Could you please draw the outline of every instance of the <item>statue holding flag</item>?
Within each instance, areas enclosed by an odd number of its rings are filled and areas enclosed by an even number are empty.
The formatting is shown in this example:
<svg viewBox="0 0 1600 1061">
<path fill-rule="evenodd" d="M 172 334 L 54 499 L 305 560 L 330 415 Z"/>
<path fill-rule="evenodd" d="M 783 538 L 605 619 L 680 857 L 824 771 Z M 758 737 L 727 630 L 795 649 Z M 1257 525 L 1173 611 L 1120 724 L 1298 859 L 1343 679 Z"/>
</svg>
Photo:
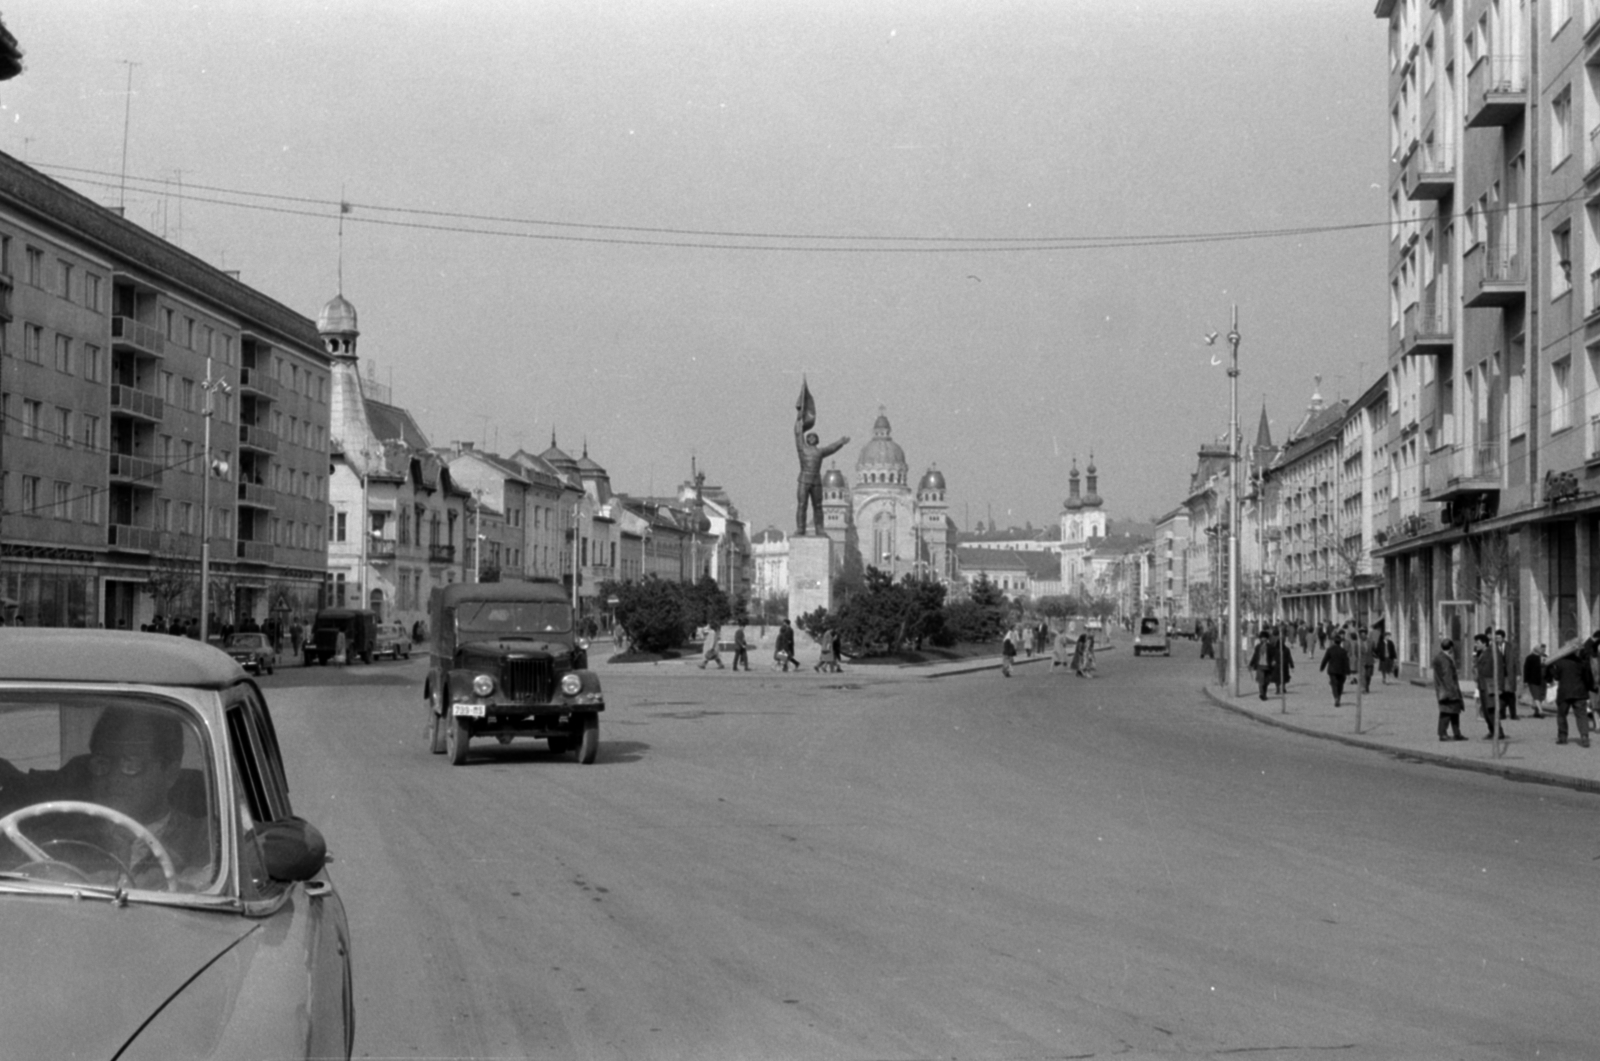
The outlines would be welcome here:
<svg viewBox="0 0 1600 1061">
<path fill-rule="evenodd" d="M 800 466 L 797 491 L 796 536 L 804 537 L 806 533 L 808 504 L 811 510 L 814 535 L 823 536 L 822 489 L 822 461 L 845 446 L 851 440 L 846 436 L 827 446 L 819 446 L 819 436 L 810 430 L 815 424 L 816 414 L 815 403 L 805 379 L 796 405 L 797 413 L 794 429 L 795 439 Z"/>
</svg>

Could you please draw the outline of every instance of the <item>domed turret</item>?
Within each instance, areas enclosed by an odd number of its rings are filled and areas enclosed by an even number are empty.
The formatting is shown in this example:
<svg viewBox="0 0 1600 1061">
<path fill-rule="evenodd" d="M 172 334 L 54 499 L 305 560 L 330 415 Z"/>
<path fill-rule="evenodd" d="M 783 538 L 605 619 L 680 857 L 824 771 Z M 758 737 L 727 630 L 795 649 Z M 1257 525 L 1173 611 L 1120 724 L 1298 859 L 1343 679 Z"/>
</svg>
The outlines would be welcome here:
<svg viewBox="0 0 1600 1061">
<path fill-rule="evenodd" d="M 903 449 L 893 440 L 890 423 L 881 405 L 873 429 L 873 437 L 863 448 L 857 462 L 857 482 L 863 484 L 898 484 L 903 486 L 907 480 L 908 466 Z"/>
<path fill-rule="evenodd" d="M 341 333 L 358 334 L 358 323 L 356 308 L 340 294 L 336 294 L 321 310 L 317 319 L 317 328 L 320 334 Z"/>
<path fill-rule="evenodd" d="M 1102 501 L 1097 491 L 1097 471 L 1092 454 L 1086 467 L 1086 490 L 1083 500 L 1084 508 L 1097 508 L 1101 505 Z"/>
<path fill-rule="evenodd" d="M 946 484 L 944 476 L 936 467 L 930 467 L 919 482 L 918 489 L 919 493 L 930 492 L 936 492 L 943 493 L 946 489 Z"/>
<path fill-rule="evenodd" d="M 843 473 L 835 466 L 830 468 L 825 472 L 822 483 L 824 491 L 837 490 L 841 491 L 848 488 L 847 480 Z"/>
<path fill-rule="evenodd" d="M 1077 468 L 1075 457 L 1069 473 L 1069 495 L 1064 504 L 1064 508 L 1068 510 L 1077 510 L 1083 508 L 1083 502 L 1079 495 L 1080 483 L 1080 474 Z"/>
</svg>

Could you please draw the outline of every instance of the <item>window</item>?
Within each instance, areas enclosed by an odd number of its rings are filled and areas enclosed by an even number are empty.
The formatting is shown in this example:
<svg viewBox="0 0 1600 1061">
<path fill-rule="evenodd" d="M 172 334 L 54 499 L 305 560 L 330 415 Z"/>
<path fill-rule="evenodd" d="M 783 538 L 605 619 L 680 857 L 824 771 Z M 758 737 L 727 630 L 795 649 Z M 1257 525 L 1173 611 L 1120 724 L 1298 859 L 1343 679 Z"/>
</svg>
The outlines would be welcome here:
<svg viewBox="0 0 1600 1061">
<path fill-rule="evenodd" d="M 1571 89 L 1568 85 L 1562 89 L 1552 101 L 1551 142 L 1551 163 L 1552 169 L 1557 167 L 1571 155 Z"/>
<path fill-rule="evenodd" d="M 71 374 L 71 337 L 58 334 L 55 338 L 55 358 L 54 362 L 56 370 L 63 373 Z"/>
<path fill-rule="evenodd" d="M 1551 280 L 1551 294 L 1552 300 L 1568 293 L 1571 289 L 1571 275 L 1572 267 L 1570 222 L 1553 230 L 1551 236 L 1552 261 Z"/>
<path fill-rule="evenodd" d="M 56 407 L 54 411 L 53 433 L 54 437 L 52 441 L 59 445 L 71 448 L 73 441 L 71 426 L 71 411 L 65 408 Z"/>
<path fill-rule="evenodd" d="M 39 476 L 23 475 L 21 480 L 22 490 L 22 513 L 37 516 L 39 503 L 38 498 L 40 481 Z"/>
<path fill-rule="evenodd" d="M 26 283 L 36 287 L 43 287 L 43 253 L 40 249 L 29 246 L 25 250 Z"/>
<path fill-rule="evenodd" d="M 89 309 L 96 312 L 101 312 L 101 290 L 102 278 L 96 274 L 89 272 L 84 273 L 84 305 Z"/>
<path fill-rule="evenodd" d="M 334 524 L 331 530 L 332 541 L 344 543 L 347 539 L 347 514 L 342 511 L 334 513 Z"/>
<path fill-rule="evenodd" d="M 160 496 L 156 500 L 156 530 L 169 532 L 173 529 L 171 523 L 172 515 L 172 507 L 170 499 Z"/>
<path fill-rule="evenodd" d="M 22 403 L 22 418 L 20 432 L 21 438 L 35 439 L 39 438 L 39 428 L 42 411 L 42 406 L 39 401 L 24 399 Z"/>
<path fill-rule="evenodd" d="M 175 322 L 176 318 L 175 311 L 170 308 L 164 308 L 161 310 L 163 334 L 164 338 L 170 341 L 175 341 L 176 337 L 175 332 Z"/>
<path fill-rule="evenodd" d="M 103 492 L 93 487 L 86 487 L 76 498 L 78 512 L 76 518 L 82 522 L 96 524 L 101 523 L 102 502 Z"/>
<path fill-rule="evenodd" d="M 181 465 L 184 471 L 192 474 L 195 470 L 195 443 L 191 440 L 181 440 L 182 461 Z"/>
<path fill-rule="evenodd" d="M 180 502 L 178 511 L 179 523 L 179 532 L 185 534 L 195 534 L 194 507 L 191 502 Z"/>
<path fill-rule="evenodd" d="M 96 345 L 86 343 L 83 347 L 83 354 L 82 358 L 84 379 L 93 382 L 105 382 L 105 368 L 101 348 Z"/>
<path fill-rule="evenodd" d="M 24 329 L 25 335 L 24 358 L 29 362 L 35 364 L 42 364 L 42 326 L 30 324 L 25 324 Z"/>
<path fill-rule="evenodd" d="M 70 484 L 62 481 L 54 481 L 53 486 L 53 502 L 50 514 L 51 518 L 65 520 L 70 518 Z"/>
<path fill-rule="evenodd" d="M 57 289 L 58 296 L 66 301 L 71 301 L 71 284 L 73 268 L 72 264 L 64 260 L 58 260 Z"/>
<path fill-rule="evenodd" d="M 1568 428 L 1572 422 L 1570 379 L 1571 357 L 1564 357 L 1551 363 L 1550 426 L 1551 434 Z"/>
<path fill-rule="evenodd" d="M 80 417 L 80 437 L 82 446 L 87 450 L 99 450 L 99 427 L 100 417 L 83 413 Z"/>
</svg>

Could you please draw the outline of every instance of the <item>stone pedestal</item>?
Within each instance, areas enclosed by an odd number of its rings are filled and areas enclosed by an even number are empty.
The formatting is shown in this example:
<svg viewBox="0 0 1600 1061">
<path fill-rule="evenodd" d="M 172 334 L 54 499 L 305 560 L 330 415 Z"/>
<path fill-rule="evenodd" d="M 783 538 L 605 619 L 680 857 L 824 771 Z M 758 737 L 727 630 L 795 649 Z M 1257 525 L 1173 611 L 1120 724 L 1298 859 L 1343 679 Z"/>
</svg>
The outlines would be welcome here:
<svg viewBox="0 0 1600 1061">
<path fill-rule="evenodd" d="M 788 615 L 792 623 L 797 623 L 799 616 L 810 613 L 820 607 L 831 608 L 835 549 L 830 537 L 790 537 L 789 542 L 788 571 L 789 575 Z"/>
</svg>

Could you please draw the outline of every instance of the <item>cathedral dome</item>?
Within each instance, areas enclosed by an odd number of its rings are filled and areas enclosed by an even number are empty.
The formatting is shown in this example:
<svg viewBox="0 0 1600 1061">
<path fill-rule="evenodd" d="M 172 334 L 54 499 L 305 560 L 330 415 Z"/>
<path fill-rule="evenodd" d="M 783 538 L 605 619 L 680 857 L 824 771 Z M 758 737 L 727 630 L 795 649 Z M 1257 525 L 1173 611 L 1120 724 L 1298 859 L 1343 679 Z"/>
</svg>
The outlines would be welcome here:
<svg viewBox="0 0 1600 1061">
<path fill-rule="evenodd" d="M 941 472 L 935 468 L 930 468 L 923 476 L 918 487 L 919 492 L 928 491 L 944 491 L 946 487 L 945 479 Z"/>
<path fill-rule="evenodd" d="M 340 294 L 336 294 L 321 310 L 317 319 L 317 329 L 320 334 L 358 333 L 357 314 L 355 307 Z"/>
<path fill-rule="evenodd" d="M 897 473 L 890 476 L 887 481 L 904 483 L 908 466 L 903 449 L 892 438 L 890 423 L 882 407 L 873 428 L 873 437 L 862 449 L 856 465 L 858 472 L 882 472 Z"/>
</svg>

